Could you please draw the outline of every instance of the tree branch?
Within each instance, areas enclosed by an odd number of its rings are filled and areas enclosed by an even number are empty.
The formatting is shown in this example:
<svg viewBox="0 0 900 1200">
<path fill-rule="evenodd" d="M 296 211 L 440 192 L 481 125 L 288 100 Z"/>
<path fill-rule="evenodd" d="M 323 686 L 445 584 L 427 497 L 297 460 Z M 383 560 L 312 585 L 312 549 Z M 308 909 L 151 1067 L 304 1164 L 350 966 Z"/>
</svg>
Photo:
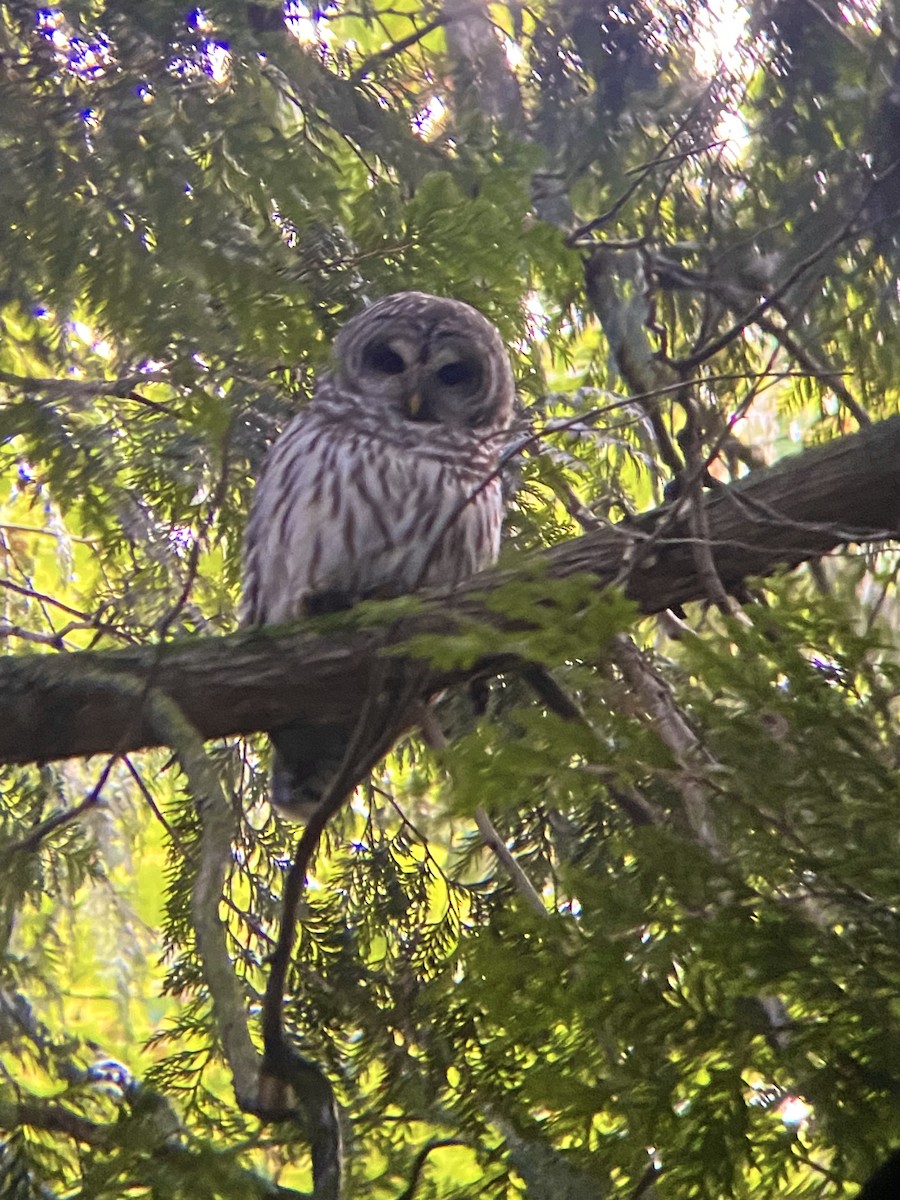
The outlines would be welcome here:
<svg viewBox="0 0 900 1200">
<path fill-rule="evenodd" d="M 240 1107 L 249 1112 L 256 1111 L 257 1087 L 260 1058 L 253 1045 L 248 1028 L 244 997 L 227 949 L 225 927 L 219 912 L 231 852 L 235 818 L 199 736 L 170 698 L 151 690 L 144 703 L 158 731 L 158 736 L 174 749 L 190 786 L 190 790 L 200 817 L 202 831 L 196 881 L 192 889 L 192 922 L 204 977 L 212 999 L 217 1029 L 225 1058 L 231 1071 L 236 1098 Z"/>
<path fill-rule="evenodd" d="M 137 679 L 170 696 L 204 739 L 268 729 L 296 721 L 353 725 L 373 680 L 382 688 L 403 688 L 411 666 L 396 650 L 418 635 L 451 636 L 476 621 L 509 633 L 524 626 L 490 605 L 490 593 L 517 580 L 561 580 L 584 572 L 594 575 L 600 588 L 617 584 L 645 615 L 705 597 L 687 516 L 667 506 L 481 574 L 451 595 L 426 594 L 406 612 L 390 609 L 391 623 L 362 627 L 354 614 L 337 630 L 332 623 L 250 631 L 223 638 L 185 640 L 165 645 L 48 655 L 11 656 L 0 661 L 0 762 L 18 763 L 114 751 L 122 753 L 160 743 L 151 714 L 144 712 L 141 690 L 132 703 L 123 701 L 122 680 Z M 899 416 L 821 447 L 790 457 L 774 468 L 707 492 L 702 500 L 709 528 L 709 546 L 716 571 L 726 589 L 736 589 L 745 578 L 796 565 L 852 542 L 876 542 L 895 535 L 900 525 L 900 420 Z M 499 644 L 466 665 L 417 665 L 423 698 L 457 681 L 511 669 L 519 659 Z"/>
</svg>

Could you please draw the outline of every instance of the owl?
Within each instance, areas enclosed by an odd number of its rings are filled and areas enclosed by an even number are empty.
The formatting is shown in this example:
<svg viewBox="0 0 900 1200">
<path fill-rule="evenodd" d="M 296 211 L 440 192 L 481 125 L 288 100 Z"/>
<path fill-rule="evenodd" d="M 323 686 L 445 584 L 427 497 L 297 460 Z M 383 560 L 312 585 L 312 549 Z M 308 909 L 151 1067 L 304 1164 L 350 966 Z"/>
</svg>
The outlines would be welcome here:
<svg viewBox="0 0 900 1200">
<path fill-rule="evenodd" d="M 357 598 L 398 596 L 422 587 L 452 587 L 497 558 L 503 511 L 498 459 L 512 417 L 515 392 L 510 360 L 497 329 L 478 312 L 464 303 L 417 292 L 401 292 L 379 301 L 349 321 L 335 340 L 332 367 L 317 378 L 311 405 L 288 425 L 271 450 L 255 493 L 244 543 L 243 625 L 277 624 L 352 604 Z M 340 763 L 351 731 L 342 728 L 294 726 L 270 732 L 275 748 L 272 782 L 273 803 L 290 815 L 307 819 Z"/>
</svg>

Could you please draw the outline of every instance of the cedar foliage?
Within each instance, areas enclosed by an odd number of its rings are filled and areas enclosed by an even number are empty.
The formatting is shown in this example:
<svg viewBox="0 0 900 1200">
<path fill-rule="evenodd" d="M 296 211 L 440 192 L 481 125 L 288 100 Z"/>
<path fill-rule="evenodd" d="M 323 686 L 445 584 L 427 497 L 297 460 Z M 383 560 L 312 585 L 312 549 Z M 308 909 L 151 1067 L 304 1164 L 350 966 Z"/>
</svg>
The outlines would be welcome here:
<svg viewBox="0 0 900 1200">
<path fill-rule="evenodd" d="M 509 468 L 508 558 L 605 523 L 710 485 L 897 411 L 897 22 L 890 6 L 785 1 L 745 5 L 726 54 L 729 6 L 542 0 L 535 4 L 255 4 L 234 0 L 187 12 L 156 0 L 102 4 L 0 3 L 0 540 L 3 637 L 11 652 L 36 654 L 159 642 L 234 629 L 242 526 L 267 444 L 307 396 L 336 329 L 367 300 L 408 287 L 456 296 L 496 321 L 513 350 L 520 394 L 540 439 Z M 285 1019 L 302 1052 L 327 1069 L 345 1112 L 350 1194 L 361 1197 L 842 1197 L 900 1140 L 897 768 L 896 554 L 855 549 L 753 587 L 735 603 L 720 594 L 667 622 L 639 620 L 623 605 L 585 602 L 583 580 L 553 596 L 574 615 L 553 637 L 554 678 L 586 716 L 576 723 L 547 710 L 515 676 L 493 683 L 482 717 L 458 694 L 437 708 L 451 745 L 436 753 L 409 737 L 329 829 L 305 897 Z M 202 849 L 190 788 L 164 752 L 4 771 L 0 780 L 0 1062 L 0 1192 L 11 1197 L 236 1197 L 298 1195 L 310 1188 L 306 1144 L 236 1108 L 195 943 L 190 898 Z M 295 833 L 267 808 L 263 739 L 207 747 L 236 815 L 223 917 L 247 1012 L 257 1012 Z M 485 808 L 543 904 L 539 914 L 477 835 L 471 817 Z M 539 611 L 542 589 L 531 580 L 503 594 L 512 611 Z"/>
</svg>

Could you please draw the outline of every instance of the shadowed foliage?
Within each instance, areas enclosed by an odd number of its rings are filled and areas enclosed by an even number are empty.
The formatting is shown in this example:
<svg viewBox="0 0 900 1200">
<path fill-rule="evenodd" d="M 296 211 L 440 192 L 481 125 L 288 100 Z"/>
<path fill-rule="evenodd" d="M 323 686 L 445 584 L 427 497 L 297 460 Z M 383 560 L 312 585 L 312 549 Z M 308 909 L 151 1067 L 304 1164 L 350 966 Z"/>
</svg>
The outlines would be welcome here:
<svg viewBox="0 0 900 1200">
<path fill-rule="evenodd" d="M 896 597 L 898 329 L 898 35 L 894 10 L 861 3 L 599 4 L 592 0 L 219 4 L 204 10 L 125 0 L 107 5 L 0 3 L 0 636 L 9 654 L 0 663 L 0 1191 L 4 1197 L 363 1197 L 371 1200 L 850 1197 L 900 1140 Z M 373 603 L 270 634 L 235 634 L 242 530 L 267 447 L 308 397 L 337 331 L 366 303 L 407 288 L 453 297 L 480 308 L 510 346 L 521 405 L 501 469 L 508 510 L 500 566 L 455 594 Z M 349 714 L 383 756 L 347 803 L 338 777 L 332 808 L 304 837 L 268 806 L 265 728 L 294 717 L 316 726 Z"/>
</svg>

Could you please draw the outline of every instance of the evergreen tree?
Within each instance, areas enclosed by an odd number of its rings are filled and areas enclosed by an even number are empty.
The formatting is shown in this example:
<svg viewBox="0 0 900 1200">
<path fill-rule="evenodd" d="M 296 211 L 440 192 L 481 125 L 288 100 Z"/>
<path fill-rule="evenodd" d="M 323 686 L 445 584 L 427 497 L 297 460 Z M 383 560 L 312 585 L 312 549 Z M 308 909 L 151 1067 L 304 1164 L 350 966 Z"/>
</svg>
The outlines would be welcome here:
<svg viewBox="0 0 900 1200">
<path fill-rule="evenodd" d="M 264 3 L 230 0 L 189 12 L 158 0 L 73 3 L 0 3 L 0 634 L 9 653 L 0 660 L 0 1195 L 14 1197 L 334 1197 L 332 1096 L 340 1109 L 345 1194 L 372 1200 L 849 1197 L 900 1140 L 897 554 L 889 539 L 900 521 L 899 18 L 890 3 L 603 4 L 593 0 Z M 512 350 L 523 414 L 503 470 L 510 506 L 500 567 L 456 596 L 375 603 L 266 635 L 235 633 L 242 529 L 268 444 L 307 399 L 337 330 L 367 302 L 407 288 L 456 297 L 495 321 Z M 265 730 L 282 720 L 439 693 L 428 740 L 412 730 L 326 825 L 305 836 L 268 807 Z M 295 912 L 284 892 L 308 875 Z"/>
</svg>

